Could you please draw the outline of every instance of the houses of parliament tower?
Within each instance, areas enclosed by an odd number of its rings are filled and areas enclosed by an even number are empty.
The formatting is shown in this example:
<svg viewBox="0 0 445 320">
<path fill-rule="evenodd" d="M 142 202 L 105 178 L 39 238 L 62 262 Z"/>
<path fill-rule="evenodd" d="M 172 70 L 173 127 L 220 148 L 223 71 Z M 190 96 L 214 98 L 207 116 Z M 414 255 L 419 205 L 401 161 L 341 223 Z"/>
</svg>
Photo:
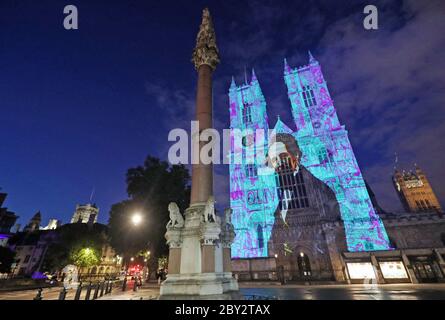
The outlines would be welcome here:
<svg viewBox="0 0 445 320">
<path fill-rule="evenodd" d="M 393 178 L 393 184 L 405 210 L 409 212 L 421 212 L 432 211 L 443 212 L 443 211 L 435 194 L 424 172 L 416 165 L 414 171 L 400 171 L 396 169 Z"/>
</svg>

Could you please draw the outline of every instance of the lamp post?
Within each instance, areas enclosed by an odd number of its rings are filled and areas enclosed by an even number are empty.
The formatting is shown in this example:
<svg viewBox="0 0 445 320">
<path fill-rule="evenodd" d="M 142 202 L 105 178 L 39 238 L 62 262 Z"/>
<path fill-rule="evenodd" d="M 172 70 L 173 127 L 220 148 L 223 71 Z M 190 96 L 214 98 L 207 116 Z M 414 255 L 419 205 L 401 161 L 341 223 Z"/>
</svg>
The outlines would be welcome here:
<svg viewBox="0 0 445 320">
<path fill-rule="evenodd" d="M 132 225 L 135 227 L 139 226 L 143 220 L 142 215 L 140 212 L 136 211 L 131 216 L 130 220 Z M 125 278 L 127 275 L 129 266 L 127 265 L 127 261 L 129 260 L 124 259 L 125 267 L 124 265 L 125 273 Z M 131 256 L 131 262 L 135 261 L 134 260 L 133 256 L 132 258 Z M 125 255 L 124 256 L 125 258 Z"/>
<path fill-rule="evenodd" d="M 131 220 L 134 226 L 139 226 L 142 221 L 142 215 L 138 212 L 136 212 L 132 215 Z"/>
<path fill-rule="evenodd" d="M 145 254 L 144 263 L 143 276 L 142 276 L 144 280 L 145 281 L 147 282 L 148 281 L 147 277 L 148 269 L 148 260 L 149 262 L 151 252 L 148 250 Z"/>
</svg>

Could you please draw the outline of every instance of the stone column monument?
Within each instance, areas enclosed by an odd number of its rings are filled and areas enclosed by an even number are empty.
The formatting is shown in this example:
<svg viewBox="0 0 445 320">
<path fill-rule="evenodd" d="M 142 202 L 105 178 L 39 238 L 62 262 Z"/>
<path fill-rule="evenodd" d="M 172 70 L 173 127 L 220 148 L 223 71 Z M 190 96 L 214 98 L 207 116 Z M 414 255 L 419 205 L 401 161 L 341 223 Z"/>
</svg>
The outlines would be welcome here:
<svg viewBox="0 0 445 320">
<path fill-rule="evenodd" d="M 192 186 L 190 207 L 185 210 L 185 220 L 175 202 L 169 204 L 170 220 L 167 226 L 166 239 L 170 249 L 167 279 L 161 284 L 160 299 L 205 299 L 227 299 L 238 296 L 238 284 L 232 276 L 230 246 L 234 238 L 234 229 L 230 221 L 231 210 L 227 208 L 223 221 L 215 212 L 213 192 L 213 169 L 211 164 L 203 164 L 199 158 L 195 160 L 200 162 L 192 165 Z M 204 9 L 200 29 L 198 33 L 192 60 L 198 73 L 196 108 L 196 118 L 199 122 L 200 133 L 203 129 L 212 128 L 212 74 L 220 60 L 213 25 L 208 9 Z M 204 144 L 200 141 L 197 155 L 201 149 Z M 191 137 L 195 139 L 200 137 Z"/>
</svg>

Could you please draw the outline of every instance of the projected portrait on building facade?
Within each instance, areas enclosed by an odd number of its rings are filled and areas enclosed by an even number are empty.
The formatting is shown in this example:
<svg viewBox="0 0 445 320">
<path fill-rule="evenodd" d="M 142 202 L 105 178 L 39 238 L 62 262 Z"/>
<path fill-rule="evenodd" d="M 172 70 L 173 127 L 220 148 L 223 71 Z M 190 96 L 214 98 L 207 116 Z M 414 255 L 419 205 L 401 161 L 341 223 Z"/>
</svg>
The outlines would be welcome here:
<svg viewBox="0 0 445 320">
<path fill-rule="evenodd" d="M 271 138 L 267 160 L 268 167 L 273 169 L 275 173 L 277 188 L 278 205 L 275 211 L 275 219 L 270 241 L 273 251 L 286 256 L 292 255 L 297 248 L 304 245 L 308 251 L 323 253 L 325 249 L 322 239 L 322 231 L 310 227 L 307 222 L 303 223 L 306 218 L 312 216 L 311 220 L 323 218 L 339 219 L 340 215 L 339 206 L 333 191 L 321 181 L 313 176 L 301 163 L 302 153 L 294 137 L 290 134 L 279 133 Z M 306 243 L 302 232 L 311 233 L 311 243 Z"/>
</svg>

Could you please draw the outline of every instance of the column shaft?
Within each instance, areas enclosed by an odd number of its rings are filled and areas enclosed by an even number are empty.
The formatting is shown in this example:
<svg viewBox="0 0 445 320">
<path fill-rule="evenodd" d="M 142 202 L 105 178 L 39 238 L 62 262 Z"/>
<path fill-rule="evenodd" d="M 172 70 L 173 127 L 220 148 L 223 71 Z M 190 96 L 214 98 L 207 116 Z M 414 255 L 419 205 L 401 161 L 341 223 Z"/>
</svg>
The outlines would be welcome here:
<svg viewBox="0 0 445 320">
<path fill-rule="evenodd" d="M 200 133 L 204 130 L 212 127 L 212 68 L 205 64 L 204 64 L 199 67 L 198 74 L 197 95 L 196 102 L 196 120 L 199 121 L 199 125 Z M 213 195 L 213 168 L 212 164 L 203 164 L 199 157 L 199 164 L 192 164 L 192 179 L 191 204 L 202 202 L 206 202 L 211 195 Z M 200 157 L 200 152 L 203 145 L 207 144 L 207 142 L 199 142 L 199 155 Z"/>
</svg>

